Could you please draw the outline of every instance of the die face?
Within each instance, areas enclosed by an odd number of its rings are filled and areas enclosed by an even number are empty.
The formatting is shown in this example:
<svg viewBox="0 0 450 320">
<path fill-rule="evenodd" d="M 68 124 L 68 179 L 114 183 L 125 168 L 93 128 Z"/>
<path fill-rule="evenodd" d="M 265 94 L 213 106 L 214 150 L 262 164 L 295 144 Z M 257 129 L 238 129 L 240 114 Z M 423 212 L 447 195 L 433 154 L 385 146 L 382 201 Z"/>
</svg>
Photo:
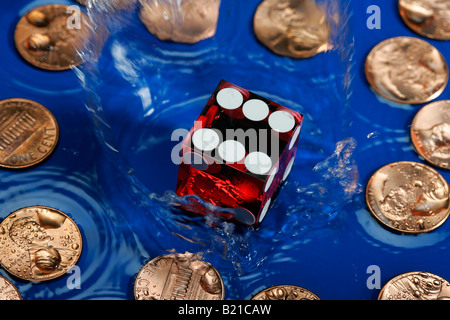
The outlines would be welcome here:
<svg viewBox="0 0 450 320">
<path fill-rule="evenodd" d="M 282 181 L 290 160 L 295 156 L 303 116 L 297 113 L 247 90 L 222 80 L 211 97 L 184 141 L 182 148 L 182 162 L 180 166 L 176 193 L 180 195 L 195 194 L 214 205 L 235 208 L 237 220 L 246 224 L 258 224 L 261 216 L 267 211 L 278 186 Z"/>
</svg>

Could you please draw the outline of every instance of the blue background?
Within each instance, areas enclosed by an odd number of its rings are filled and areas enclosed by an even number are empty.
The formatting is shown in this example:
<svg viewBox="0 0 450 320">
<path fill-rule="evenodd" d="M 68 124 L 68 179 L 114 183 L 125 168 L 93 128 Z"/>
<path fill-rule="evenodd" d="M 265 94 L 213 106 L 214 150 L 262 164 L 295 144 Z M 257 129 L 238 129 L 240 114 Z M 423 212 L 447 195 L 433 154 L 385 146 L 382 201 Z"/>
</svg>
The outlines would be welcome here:
<svg viewBox="0 0 450 320">
<path fill-rule="evenodd" d="M 45 205 L 57 208 L 68 214 L 78 225 L 83 236 L 83 252 L 77 264 L 81 275 L 81 289 L 70 288 L 71 274 L 47 282 L 33 283 L 13 278 L 2 268 L 0 273 L 15 284 L 25 299 L 133 299 L 134 278 L 144 264 L 156 256 L 170 252 L 195 252 L 214 265 L 222 275 L 227 299 L 247 300 L 265 287 L 281 284 L 291 284 L 307 288 L 324 300 L 337 299 L 374 300 L 384 283 L 398 274 L 417 270 L 431 272 L 450 280 L 448 251 L 449 223 L 445 223 L 435 231 L 418 235 L 403 235 L 384 229 L 367 210 L 364 199 L 364 190 L 369 177 L 380 167 L 391 162 L 406 160 L 422 162 L 414 150 L 409 137 L 409 125 L 421 106 L 397 105 L 380 100 L 370 89 L 364 75 L 364 61 L 371 48 L 384 39 L 402 35 L 419 37 L 405 26 L 398 13 L 396 1 L 330 1 L 329 14 L 340 19 L 331 21 L 333 50 L 304 61 L 274 55 L 257 41 L 253 33 L 252 20 L 259 1 L 222 0 L 218 29 L 214 37 L 193 45 L 161 42 L 148 33 L 134 12 L 99 16 L 99 24 L 108 27 L 111 33 L 98 60 L 87 54 L 85 63 L 74 71 L 48 72 L 31 67 L 19 55 L 14 46 L 13 33 L 18 20 L 33 7 L 52 1 L 2 1 L 0 15 L 0 98 L 28 98 L 41 103 L 53 112 L 60 125 L 60 142 L 53 156 L 40 166 L 24 171 L 0 170 L 0 218 L 24 206 Z M 201 218 L 187 217 L 171 205 L 178 167 L 171 161 L 171 153 L 181 139 L 171 139 L 176 129 L 189 129 L 222 78 L 305 114 L 296 163 L 291 174 L 260 228 L 254 230 L 224 222 L 213 228 Z M 370 15 L 366 11 L 370 5 L 378 5 L 381 10 L 381 29 L 368 29 L 366 23 Z M 379 268 L 379 286 L 370 289 L 367 284 L 371 265 Z M 450 59 L 450 43 L 426 39 Z M 450 98 L 447 88 L 438 100 Z M 97 36 L 105 35 L 98 27 Z M 439 170 L 447 180 L 448 173 Z M 69 1 L 58 1 L 65 4 L 75 4 Z"/>
</svg>

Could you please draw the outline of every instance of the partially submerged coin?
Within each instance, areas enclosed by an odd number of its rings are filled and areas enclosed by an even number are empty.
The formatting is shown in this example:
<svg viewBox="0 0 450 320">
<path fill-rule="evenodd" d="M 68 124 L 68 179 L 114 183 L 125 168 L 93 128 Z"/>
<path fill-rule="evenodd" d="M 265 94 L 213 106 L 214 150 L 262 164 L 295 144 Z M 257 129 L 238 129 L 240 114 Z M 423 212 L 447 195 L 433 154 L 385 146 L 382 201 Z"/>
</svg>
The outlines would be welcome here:
<svg viewBox="0 0 450 320">
<path fill-rule="evenodd" d="M 221 277 L 217 270 L 210 264 L 204 261 L 200 260 L 198 256 L 189 253 L 183 254 L 171 254 L 158 256 L 146 264 L 140 271 L 135 279 L 134 288 L 135 300 L 224 300 L 224 285 Z"/>
<path fill-rule="evenodd" d="M 410 130 L 412 142 L 417 152 L 426 160 L 433 165 L 434 165 L 443 169 L 450 169 L 450 100 L 443 100 L 434 102 L 422 107 L 413 119 Z"/>
<path fill-rule="evenodd" d="M 314 0 L 264 0 L 258 7 L 255 14 L 253 23 L 255 35 L 259 41 L 272 51 L 277 54 L 294 58 L 308 58 L 325 51 L 329 49 L 330 28 L 327 19 L 325 10 L 317 5 Z"/>
<path fill-rule="evenodd" d="M 62 276 L 78 262 L 82 249 L 82 236 L 74 221 L 64 213 L 54 208 L 39 206 L 34 206 L 17 210 L 6 217 L 0 225 L 0 263 L 6 271 L 19 278 L 32 281 L 43 281 L 53 279 Z"/>
<path fill-rule="evenodd" d="M 399 11 L 402 18 L 406 25 L 419 35 L 438 40 L 450 40 L 450 2 L 447 0 L 399 0 Z"/>
<path fill-rule="evenodd" d="M 59 126 L 53 114 L 46 108 L 37 102 L 26 99 L 14 98 L 0 101 L 0 167 L 15 169 L 27 168 L 39 164 L 50 156 L 53 152 L 59 140 Z"/>
<path fill-rule="evenodd" d="M 396 231 L 406 233 L 421 233 L 430 231 L 435 229 L 444 223 L 448 217 L 450 209 L 449 200 L 449 187 L 446 181 L 439 173 L 429 166 L 419 163 L 407 161 L 402 161 L 386 165 L 376 171 L 368 182 L 366 190 L 366 201 L 368 206 L 374 217 L 384 225 Z"/>
<path fill-rule="evenodd" d="M 51 4 L 38 7 L 31 10 L 18 21 L 14 35 L 14 39 L 17 50 L 24 59 L 34 66 L 45 70 L 56 71 L 67 70 L 82 63 L 82 59 L 78 52 L 82 37 L 76 33 L 87 32 L 85 23 L 87 19 L 84 13 L 78 10 L 73 10 L 70 6 L 57 4 Z"/>
<path fill-rule="evenodd" d="M 20 293 L 13 283 L 6 278 L 2 276 L 0 276 L 0 300 L 22 300 L 22 297 Z"/>
<path fill-rule="evenodd" d="M 259 292 L 254 296 L 253 296 L 251 300 L 321 300 L 317 295 L 310 291 L 304 288 L 298 286 L 290 285 L 279 285 L 267 288 Z"/>
<path fill-rule="evenodd" d="M 173 41 L 183 43 L 195 43 L 211 37 L 215 35 L 216 31 L 220 5 L 220 0 L 188 0 L 180 1 L 150 0 L 140 0 L 140 19 L 151 33 L 161 40 Z"/>
<path fill-rule="evenodd" d="M 444 90 L 448 81 L 448 67 L 444 57 L 435 47 L 421 39 L 409 37 L 395 37 L 383 41 L 374 47 L 367 57 L 365 67 L 366 78 L 371 86 L 378 94 L 387 99 L 395 102 L 409 104 L 419 104 L 428 102 L 438 97 Z"/>
<path fill-rule="evenodd" d="M 378 296 L 378 300 L 446 300 L 450 299 L 450 283 L 441 277 L 428 272 L 419 272 L 418 271 L 401 274 L 393 278 L 386 283 L 381 290 Z"/>
</svg>

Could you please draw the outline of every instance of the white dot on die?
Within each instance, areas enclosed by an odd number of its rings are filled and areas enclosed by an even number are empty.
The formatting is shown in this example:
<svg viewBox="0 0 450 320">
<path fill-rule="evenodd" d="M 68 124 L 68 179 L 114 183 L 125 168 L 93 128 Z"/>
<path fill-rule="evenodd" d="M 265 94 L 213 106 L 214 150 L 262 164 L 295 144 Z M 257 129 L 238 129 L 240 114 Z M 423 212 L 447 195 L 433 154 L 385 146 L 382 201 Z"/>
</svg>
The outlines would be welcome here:
<svg viewBox="0 0 450 320">
<path fill-rule="evenodd" d="M 227 162 L 231 163 L 235 163 L 238 162 L 244 158 L 246 153 L 245 148 L 240 142 L 233 140 L 226 140 L 220 144 L 218 148 L 218 152 L 221 158 Z"/>
<path fill-rule="evenodd" d="M 278 171 L 278 167 L 276 167 L 272 172 L 269 177 L 266 183 L 265 187 L 264 192 L 267 192 L 269 189 L 274 180 L 275 176 L 276 175 Z"/>
<path fill-rule="evenodd" d="M 298 136 L 299 136 L 301 127 L 299 125 L 298 127 L 291 138 L 291 140 L 289 146 L 289 150 L 291 150 L 297 140 Z"/>
<path fill-rule="evenodd" d="M 206 151 L 210 151 L 214 149 L 219 145 L 220 141 L 220 139 L 218 133 L 212 129 L 204 128 L 202 128 L 195 131 L 192 136 L 192 141 L 195 147 L 196 147 L 201 150 Z"/>
<path fill-rule="evenodd" d="M 248 210 L 244 208 L 236 207 L 238 208 L 234 208 L 234 218 L 241 223 L 247 225 L 251 225 L 255 222 L 255 218 L 253 214 Z"/>
<path fill-rule="evenodd" d="M 269 108 L 267 104 L 263 101 L 258 99 L 251 99 L 244 103 L 243 108 L 243 113 L 247 119 L 254 121 L 260 121 L 265 119 L 269 114 Z"/>
<path fill-rule="evenodd" d="M 262 175 L 267 173 L 272 167 L 272 161 L 270 157 L 266 154 L 261 152 L 253 152 L 249 154 L 248 155 L 245 160 L 245 165 L 247 169 L 251 172 L 255 174 Z"/>
<path fill-rule="evenodd" d="M 292 114 L 288 112 L 284 111 L 275 111 L 275 112 L 271 114 L 268 120 L 270 126 L 273 130 L 278 132 L 283 133 L 287 132 L 293 129 L 295 125 L 295 120 Z"/>
<path fill-rule="evenodd" d="M 271 203 L 271 198 L 268 200 L 267 201 L 262 210 L 259 218 L 259 222 L 261 222 L 265 217 L 267 213 Z"/>
<path fill-rule="evenodd" d="M 243 101 L 243 97 L 241 93 L 236 89 L 232 88 L 225 88 L 221 90 L 217 94 L 216 98 L 219 105 L 224 108 L 229 110 L 233 110 L 238 108 L 242 105 Z"/>
<path fill-rule="evenodd" d="M 288 164 L 286 168 L 285 172 L 283 176 L 282 181 L 285 181 L 289 175 L 294 163 L 295 157 L 293 157 Z"/>
</svg>

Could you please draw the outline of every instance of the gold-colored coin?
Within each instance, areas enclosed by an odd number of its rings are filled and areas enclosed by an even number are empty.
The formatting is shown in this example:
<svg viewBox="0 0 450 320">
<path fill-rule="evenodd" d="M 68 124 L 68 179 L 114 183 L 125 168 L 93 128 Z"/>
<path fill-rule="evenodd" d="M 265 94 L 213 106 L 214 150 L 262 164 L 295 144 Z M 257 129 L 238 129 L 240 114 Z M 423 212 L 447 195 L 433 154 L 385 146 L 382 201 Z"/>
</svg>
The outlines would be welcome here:
<svg viewBox="0 0 450 320">
<path fill-rule="evenodd" d="M 171 254 L 158 256 L 150 261 L 142 268 L 138 274 L 134 284 L 134 294 L 136 300 L 224 300 L 224 285 L 221 277 L 217 270 L 210 264 L 199 259 L 199 257 L 191 253 L 183 254 Z"/>
<path fill-rule="evenodd" d="M 82 251 L 82 236 L 77 226 L 73 220 L 62 212 L 53 208 L 40 206 L 33 206 L 24 208 L 16 211 L 7 216 L 0 225 L 0 264 L 11 274 L 24 280 L 37 281 L 43 281 L 53 279 L 63 275 L 77 263 Z"/>
<path fill-rule="evenodd" d="M 419 35 L 438 40 L 450 40 L 450 2 L 447 0 L 399 0 L 399 11 L 402 18 L 406 25 Z"/>
<path fill-rule="evenodd" d="M 253 296 L 251 300 L 321 300 L 317 295 L 310 291 L 304 288 L 298 286 L 288 285 L 279 285 L 267 288 L 259 292 L 254 296 Z"/>
<path fill-rule="evenodd" d="M 406 37 L 395 37 L 383 41 L 374 47 L 367 57 L 365 67 L 365 73 L 368 81 L 372 88 L 381 96 L 389 100 L 400 103 L 411 104 L 419 104 L 428 102 L 438 97 L 444 90 L 447 84 L 449 75 L 448 67 L 444 57 L 436 48 L 427 42 L 418 38 Z"/>
<path fill-rule="evenodd" d="M 449 187 L 446 181 L 439 173 L 429 166 L 419 163 L 407 161 L 403 161 L 386 165 L 375 172 L 367 184 L 366 193 L 366 201 L 369 208 L 373 215 L 377 219 L 384 225 L 396 231 L 406 233 L 421 233 L 430 231 L 435 229 L 444 223 L 448 217 L 450 211 L 449 200 Z"/>
<path fill-rule="evenodd" d="M 399 275 L 388 281 L 381 290 L 378 296 L 378 300 L 446 300 L 450 299 L 450 283 L 446 280 L 434 274 L 427 272 L 410 272 Z"/>
<path fill-rule="evenodd" d="M 18 290 L 11 281 L 2 276 L 0 276 L 0 300 L 22 300 L 22 296 Z"/>
<path fill-rule="evenodd" d="M 421 108 L 414 118 L 412 122 L 410 131 L 413 144 L 417 152 L 426 160 L 432 164 L 443 169 L 450 169 L 450 100 L 444 100 L 431 103 Z"/>
<path fill-rule="evenodd" d="M 168 5 L 166 1 L 156 0 L 157 1 L 144 0 L 140 0 L 140 18 L 150 33 L 151 33 L 161 40 L 166 41 L 171 41 L 183 43 L 196 43 L 202 40 L 212 37 L 216 32 L 220 6 L 220 0 L 186 0 L 179 2 L 175 2 Z"/>
<path fill-rule="evenodd" d="M 259 41 L 276 54 L 293 58 L 310 58 L 322 52 L 329 50 L 330 46 L 329 42 L 330 30 L 326 15 L 325 10 L 317 5 L 314 0 L 264 0 L 258 7 L 254 16 L 253 27 L 256 36 Z"/>
<path fill-rule="evenodd" d="M 78 53 L 82 37 L 76 33 L 87 32 L 86 24 L 87 18 L 81 11 L 74 11 L 68 5 L 53 4 L 38 7 L 30 11 L 19 20 L 14 35 L 14 39 L 17 50 L 26 61 L 35 66 L 45 70 L 56 71 L 67 70 L 82 63 L 82 59 Z"/>
<path fill-rule="evenodd" d="M 37 102 L 25 99 L 14 98 L 0 101 L 0 167 L 15 169 L 27 168 L 41 163 L 51 155 L 56 147 L 59 139 L 59 126 L 53 114 L 46 108 Z"/>
</svg>

